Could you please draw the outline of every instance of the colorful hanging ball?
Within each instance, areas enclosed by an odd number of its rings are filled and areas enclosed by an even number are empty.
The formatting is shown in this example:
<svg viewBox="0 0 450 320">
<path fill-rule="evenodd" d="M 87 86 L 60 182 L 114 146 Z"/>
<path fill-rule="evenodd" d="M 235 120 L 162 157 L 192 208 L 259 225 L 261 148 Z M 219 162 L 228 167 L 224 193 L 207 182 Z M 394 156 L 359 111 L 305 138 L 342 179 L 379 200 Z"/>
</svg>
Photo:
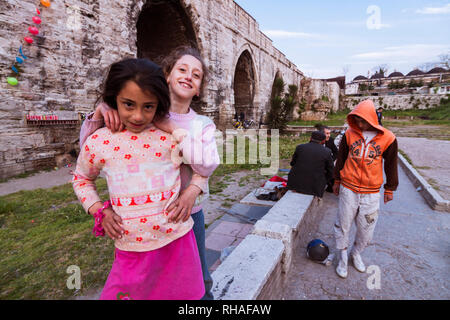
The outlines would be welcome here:
<svg viewBox="0 0 450 320">
<path fill-rule="evenodd" d="M 20 64 L 22 64 L 24 61 L 22 58 L 18 57 L 16 57 L 16 62 Z"/>
<path fill-rule="evenodd" d="M 51 4 L 49 0 L 41 0 L 40 3 L 45 7 L 50 7 Z"/>
<path fill-rule="evenodd" d="M 40 14 L 40 12 L 38 8 L 36 8 L 36 11 L 39 16 Z"/>
<path fill-rule="evenodd" d="M 36 16 L 34 16 L 33 18 L 32 16 L 32 20 L 35 24 L 39 24 L 38 25 L 42 23 L 40 22 L 42 22 L 40 18 Z"/>
<path fill-rule="evenodd" d="M 18 84 L 18 80 L 16 78 L 12 77 L 8 77 L 7 80 L 8 84 L 13 85 L 11 86 L 16 86 Z"/>
<path fill-rule="evenodd" d="M 32 39 L 34 38 L 28 37 L 24 37 L 24 39 L 28 44 L 32 44 L 34 40 Z"/>
<path fill-rule="evenodd" d="M 28 29 L 31 34 L 36 35 L 40 32 L 39 31 L 36 27 L 29 27 Z"/>
</svg>

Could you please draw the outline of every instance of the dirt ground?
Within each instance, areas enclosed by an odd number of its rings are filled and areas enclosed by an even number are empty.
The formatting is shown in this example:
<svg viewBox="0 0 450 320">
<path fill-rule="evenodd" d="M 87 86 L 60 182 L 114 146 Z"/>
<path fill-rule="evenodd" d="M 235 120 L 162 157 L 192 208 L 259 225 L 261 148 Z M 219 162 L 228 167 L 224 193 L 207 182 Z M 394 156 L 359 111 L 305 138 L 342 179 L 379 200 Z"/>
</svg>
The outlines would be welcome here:
<svg viewBox="0 0 450 320">
<path fill-rule="evenodd" d="M 405 137 L 424 138 L 440 140 L 450 140 L 450 126 L 434 125 L 415 125 L 411 126 L 405 125 L 401 125 L 399 126 L 387 126 L 396 136 L 401 137 Z"/>
</svg>

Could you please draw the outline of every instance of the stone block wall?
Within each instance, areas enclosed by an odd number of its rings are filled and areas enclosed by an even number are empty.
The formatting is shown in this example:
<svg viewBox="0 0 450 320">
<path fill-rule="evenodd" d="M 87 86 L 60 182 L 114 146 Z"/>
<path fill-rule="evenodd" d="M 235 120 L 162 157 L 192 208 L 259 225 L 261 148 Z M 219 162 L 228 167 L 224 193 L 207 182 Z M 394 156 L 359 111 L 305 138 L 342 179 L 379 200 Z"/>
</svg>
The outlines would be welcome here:
<svg viewBox="0 0 450 320">
<path fill-rule="evenodd" d="M 373 96 L 366 96 L 360 97 L 348 96 L 345 98 L 344 107 L 353 110 L 359 102 L 367 99 L 371 99 L 373 101 L 376 108 L 381 107 L 388 110 L 404 110 L 416 108 L 421 109 L 426 109 L 435 107 L 439 106 L 441 98 L 446 97 L 443 95 L 415 94 L 408 94 L 404 95 L 395 95 Z"/>
<path fill-rule="evenodd" d="M 300 99 L 301 104 L 303 104 L 304 111 L 300 114 L 298 112 L 294 115 L 294 119 L 299 117 L 303 120 L 324 120 L 329 112 L 338 110 L 340 103 L 340 89 L 337 82 L 328 82 L 324 80 L 307 78 L 303 78 L 301 82 Z"/>
<path fill-rule="evenodd" d="M 277 73 L 281 75 L 286 84 L 295 84 L 299 87 L 304 74 L 273 45 L 272 41 L 260 31 L 257 21 L 232 0 L 205 1 L 201 0 L 158 1 L 132 0 L 115 1 L 99 0 L 78 0 L 52 1 L 50 8 L 41 8 L 42 25 L 37 26 L 40 34 L 34 37 L 34 44 L 28 45 L 22 39 L 28 35 L 28 26 L 34 25 L 31 20 L 36 13 L 39 0 L 4 0 L 1 5 L 0 24 L 2 31 L 0 35 L 0 69 L 2 76 L 0 91 L 2 98 L 0 105 L 0 178 L 10 176 L 28 168 L 33 168 L 38 155 L 46 156 L 52 163 L 52 157 L 75 147 L 80 126 L 63 127 L 59 126 L 30 127 L 25 120 L 27 114 L 52 113 L 58 111 L 71 112 L 75 115 L 92 111 L 100 92 L 102 82 L 111 63 L 126 57 L 136 57 L 139 51 L 138 44 L 138 23 L 140 15 L 149 4 L 156 3 L 167 5 L 177 4 L 174 10 L 182 10 L 187 18 L 173 20 L 174 24 L 184 22 L 194 34 L 195 40 L 208 66 L 211 76 L 206 85 L 200 103 L 200 112 L 212 118 L 221 129 L 231 126 L 231 121 L 235 113 L 235 95 L 246 95 L 235 91 L 235 88 L 246 87 L 235 83 L 236 69 L 242 55 L 249 55 L 248 64 L 243 67 L 251 70 L 247 87 L 251 90 L 248 116 L 258 122 L 260 118 L 269 108 L 272 85 Z M 30 59 L 25 61 L 18 76 L 19 84 L 14 87 L 6 83 L 6 77 L 14 74 L 11 68 L 21 44 L 25 55 Z M 62 143 L 65 147 L 50 152 L 45 150 L 54 143 Z M 172 29 L 179 33 L 187 27 L 183 25 Z M 173 34 L 173 39 L 183 38 Z"/>
</svg>

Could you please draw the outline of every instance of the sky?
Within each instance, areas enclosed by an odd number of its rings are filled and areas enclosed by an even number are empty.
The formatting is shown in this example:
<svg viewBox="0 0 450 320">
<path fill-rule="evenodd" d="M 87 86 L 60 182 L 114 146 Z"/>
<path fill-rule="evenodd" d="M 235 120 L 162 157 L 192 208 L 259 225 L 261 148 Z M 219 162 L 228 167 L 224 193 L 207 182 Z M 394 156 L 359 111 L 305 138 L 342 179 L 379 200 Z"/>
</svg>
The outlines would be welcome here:
<svg viewBox="0 0 450 320">
<path fill-rule="evenodd" d="M 399 71 L 405 74 L 419 66 L 440 61 L 439 54 L 450 54 L 450 1 L 397 0 L 369 1 L 362 0 L 354 1 L 345 0 L 337 1 L 325 0 L 315 1 L 293 0 L 234 0 L 258 22 L 260 30 L 272 40 L 274 45 L 308 77 L 317 78 L 329 78 L 346 75 L 346 83 L 358 75 L 373 75 L 377 66 L 385 65 L 389 73 Z"/>
</svg>

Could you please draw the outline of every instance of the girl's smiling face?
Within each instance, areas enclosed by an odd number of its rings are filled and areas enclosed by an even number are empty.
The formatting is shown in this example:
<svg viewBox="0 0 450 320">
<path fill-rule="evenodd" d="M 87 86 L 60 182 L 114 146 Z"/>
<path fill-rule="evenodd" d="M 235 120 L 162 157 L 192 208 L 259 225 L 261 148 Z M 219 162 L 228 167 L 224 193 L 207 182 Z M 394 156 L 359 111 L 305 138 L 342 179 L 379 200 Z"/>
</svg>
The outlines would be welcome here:
<svg viewBox="0 0 450 320">
<path fill-rule="evenodd" d="M 155 95 L 148 91 L 144 91 L 132 80 L 126 82 L 116 98 L 117 105 L 120 121 L 125 125 L 126 129 L 134 133 L 140 133 L 152 122 L 158 105 L 158 100 Z"/>
<path fill-rule="evenodd" d="M 196 58 L 190 55 L 184 55 L 176 62 L 167 78 L 167 82 L 171 93 L 183 99 L 192 99 L 195 95 L 199 95 L 200 93 L 203 77 L 203 72 L 202 63 Z"/>
</svg>

